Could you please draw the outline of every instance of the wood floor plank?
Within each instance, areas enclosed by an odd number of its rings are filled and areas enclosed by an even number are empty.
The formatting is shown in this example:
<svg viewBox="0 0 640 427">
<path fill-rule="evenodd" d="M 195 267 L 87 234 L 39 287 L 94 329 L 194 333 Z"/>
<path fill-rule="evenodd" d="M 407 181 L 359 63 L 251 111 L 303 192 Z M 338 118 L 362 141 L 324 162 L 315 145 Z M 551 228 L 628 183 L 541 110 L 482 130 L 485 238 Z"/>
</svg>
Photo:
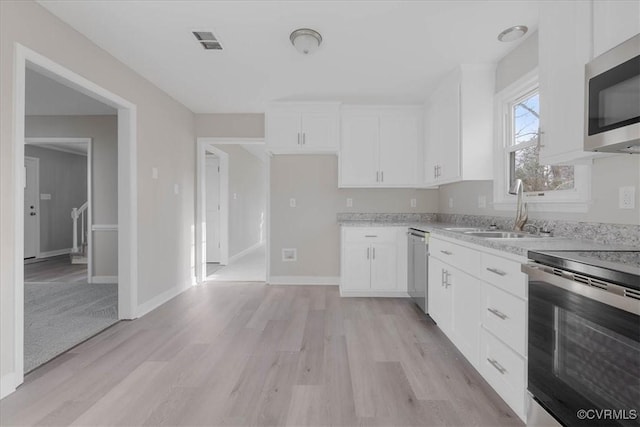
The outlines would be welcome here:
<svg viewBox="0 0 640 427">
<path fill-rule="evenodd" d="M 108 425 L 191 426 L 247 425 L 332 426 L 522 426 L 521 422 L 433 322 L 405 299 L 340 298 L 338 287 L 279 286 L 219 283 L 192 288 L 140 319 L 116 325 L 27 376 L 25 383 L 15 393 L 0 401 L 0 425 Z"/>
</svg>

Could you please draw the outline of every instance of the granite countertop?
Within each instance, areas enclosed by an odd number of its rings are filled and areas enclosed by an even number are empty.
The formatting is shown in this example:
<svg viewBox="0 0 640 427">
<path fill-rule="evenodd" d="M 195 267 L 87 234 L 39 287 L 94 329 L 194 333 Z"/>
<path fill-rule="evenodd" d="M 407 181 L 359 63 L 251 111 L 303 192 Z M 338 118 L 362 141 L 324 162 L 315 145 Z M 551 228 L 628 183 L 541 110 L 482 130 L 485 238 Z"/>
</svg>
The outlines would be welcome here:
<svg viewBox="0 0 640 427">
<path fill-rule="evenodd" d="M 435 236 L 439 235 L 466 242 L 521 256 L 526 258 L 528 251 L 533 250 L 541 251 L 562 250 L 625 250 L 629 251 L 638 250 L 638 248 L 621 245 L 599 243 L 589 240 L 572 239 L 564 237 L 539 237 L 504 239 L 479 237 L 448 230 L 444 228 L 458 228 L 465 227 L 465 225 L 430 221 L 426 222 L 398 220 L 338 220 L 339 225 L 351 227 L 377 227 L 386 226 L 413 227 L 430 233 Z M 467 227 L 475 227 L 473 224 Z"/>
</svg>

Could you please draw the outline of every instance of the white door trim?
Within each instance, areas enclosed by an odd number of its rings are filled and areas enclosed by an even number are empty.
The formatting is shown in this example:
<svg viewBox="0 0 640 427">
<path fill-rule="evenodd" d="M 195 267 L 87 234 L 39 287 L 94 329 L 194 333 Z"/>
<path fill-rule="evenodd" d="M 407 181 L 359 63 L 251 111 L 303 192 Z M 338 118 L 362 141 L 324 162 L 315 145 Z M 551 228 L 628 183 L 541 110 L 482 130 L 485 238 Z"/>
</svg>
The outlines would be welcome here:
<svg viewBox="0 0 640 427">
<path fill-rule="evenodd" d="M 40 195 L 39 183 L 40 167 L 40 159 L 36 157 L 25 156 L 24 155 L 24 160 L 28 159 L 34 161 L 36 166 L 36 176 L 35 180 L 36 184 L 36 202 L 35 200 L 36 212 L 38 217 L 36 223 L 35 254 L 35 258 L 41 258 L 40 239 Z M 26 174 L 26 167 L 25 170 L 25 180 L 27 179 Z M 24 231 L 23 233 L 23 242 L 24 240 Z M 26 181 L 24 187 L 26 189 Z M 24 260 L 24 254 L 23 257 Z"/>
<path fill-rule="evenodd" d="M 14 240 L 14 336 L 13 385 L 3 386 L 4 391 L 12 391 L 24 381 L 24 335 L 23 248 L 24 220 L 23 216 L 24 182 L 23 174 L 25 134 L 25 76 L 27 65 L 41 73 L 82 93 L 118 109 L 118 224 L 119 228 L 118 251 L 118 308 L 119 318 L 126 319 L 134 318 L 137 308 L 137 164 L 136 156 L 137 136 L 137 109 L 136 105 L 88 80 L 80 75 L 36 52 L 15 42 L 14 59 L 13 104 L 14 119 L 12 139 L 14 143 Z"/>
<path fill-rule="evenodd" d="M 88 205 L 86 218 L 88 231 L 87 236 L 87 275 L 88 283 L 92 283 L 93 271 L 93 250 L 92 241 L 93 241 L 92 224 L 92 138 L 85 138 L 71 137 L 67 138 L 59 137 L 25 137 L 25 145 L 40 145 L 66 143 L 79 144 L 87 144 L 87 199 Z M 38 253 L 37 257 L 40 258 L 44 255 L 40 250 L 40 241 L 38 240 Z M 38 222 L 38 238 L 40 238 L 40 222 Z M 39 211 L 39 197 L 38 199 L 38 213 Z"/>
<path fill-rule="evenodd" d="M 196 251 L 196 279 L 197 283 L 203 283 L 206 279 L 206 245 L 207 241 L 206 226 L 206 152 L 216 155 L 219 159 L 220 171 L 220 191 L 219 195 L 220 207 L 220 264 L 225 265 L 228 263 L 229 253 L 229 241 L 228 224 L 229 198 L 228 181 L 229 157 L 227 153 L 213 146 L 213 143 L 206 140 L 210 138 L 197 138 L 196 181 L 196 227 L 195 231 Z"/>
</svg>

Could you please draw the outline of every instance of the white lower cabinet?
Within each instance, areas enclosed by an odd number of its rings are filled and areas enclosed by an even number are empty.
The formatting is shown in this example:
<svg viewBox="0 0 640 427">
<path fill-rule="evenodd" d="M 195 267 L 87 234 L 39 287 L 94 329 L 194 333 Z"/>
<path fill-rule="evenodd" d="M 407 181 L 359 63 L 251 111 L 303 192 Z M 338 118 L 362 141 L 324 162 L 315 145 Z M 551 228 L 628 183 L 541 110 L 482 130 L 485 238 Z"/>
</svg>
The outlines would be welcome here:
<svg viewBox="0 0 640 427">
<path fill-rule="evenodd" d="M 432 234 L 430 241 L 429 276 L 429 315 L 469 361 L 521 419 L 525 420 L 526 383 L 527 291 L 527 278 L 520 270 L 521 261 L 500 256 L 497 251 L 471 244 L 458 244 L 450 239 L 437 237 Z"/>
<path fill-rule="evenodd" d="M 407 244 L 406 227 L 342 227 L 341 270 L 340 292 L 342 296 L 376 296 L 403 297 L 407 296 Z"/>
<path fill-rule="evenodd" d="M 486 380 L 515 412 L 521 418 L 525 419 L 526 377 L 526 360 L 485 329 L 481 327 L 481 340 L 480 363 L 479 371 Z"/>
</svg>

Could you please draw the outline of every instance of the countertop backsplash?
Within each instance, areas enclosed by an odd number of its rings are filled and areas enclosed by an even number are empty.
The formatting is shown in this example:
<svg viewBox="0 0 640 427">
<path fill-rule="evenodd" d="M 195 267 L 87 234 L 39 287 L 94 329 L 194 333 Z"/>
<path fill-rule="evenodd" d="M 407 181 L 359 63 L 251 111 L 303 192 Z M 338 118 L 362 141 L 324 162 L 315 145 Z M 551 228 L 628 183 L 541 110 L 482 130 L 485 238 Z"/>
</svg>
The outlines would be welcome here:
<svg viewBox="0 0 640 427">
<path fill-rule="evenodd" d="M 553 231 L 553 236 L 582 240 L 588 240 L 604 244 L 624 245 L 640 249 L 640 225 L 634 225 L 579 222 L 559 220 L 540 220 L 532 219 L 527 222 L 540 228 L 545 227 Z M 436 222 L 476 227 L 487 227 L 492 224 L 496 224 L 499 229 L 508 230 L 512 229 L 514 220 L 507 217 L 454 214 L 419 213 L 337 213 L 337 219 L 339 223 L 350 221 L 368 221 L 384 223 L 423 222 Z"/>
</svg>

